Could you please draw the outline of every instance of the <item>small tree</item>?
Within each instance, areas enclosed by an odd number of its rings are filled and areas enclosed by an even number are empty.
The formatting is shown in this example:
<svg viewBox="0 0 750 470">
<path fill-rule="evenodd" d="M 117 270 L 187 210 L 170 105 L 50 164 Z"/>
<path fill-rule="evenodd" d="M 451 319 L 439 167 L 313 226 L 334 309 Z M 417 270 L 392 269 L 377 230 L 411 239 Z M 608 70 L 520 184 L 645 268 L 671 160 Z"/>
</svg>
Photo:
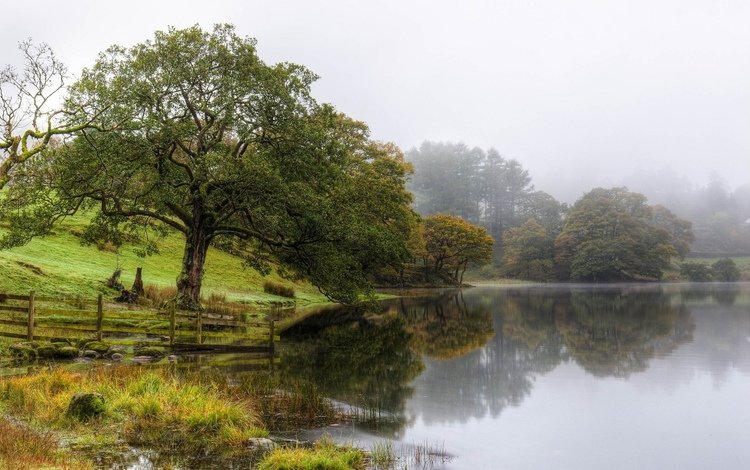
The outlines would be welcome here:
<svg viewBox="0 0 750 470">
<path fill-rule="evenodd" d="M 425 264 L 431 266 L 435 273 L 447 272 L 453 281 L 458 285 L 462 284 L 464 274 L 469 264 L 480 265 L 491 260 L 494 241 L 484 228 L 471 224 L 460 217 L 442 214 L 427 217 L 424 221 Z"/>
<path fill-rule="evenodd" d="M 503 267 L 508 275 L 525 279 L 542 281 L 549 280 L 552 274 L 553 260 L 553 240 L 542 226 L 533 219 L 529 219 L 523 225 L 506 230 L 503 234 Z"/>
<path fill-rule="evenodd" d="M 737 282 L 740 278 L 740 273 L 734 261 L 730 258 L 722 258 L 712 264 L 712 269 L 714 278 L 716 281 L 727 282 Z"/>
<path fill-rule="evenodd" d="M 84 129 L 98 127 L 93 123 L 99 118 L 100 110 L 96 104 L 84 103 L 89 108 L 86 113 L 81 106 L 59 106 L 64 91 L 67 85 L 67 69 L 57 58 L 52 49 L 46 44 L 35 44 L 29 40 L 19 44 L 19 49 L 23 55 L 24 65 L 20 71 L 8 65 L 0 71 L 0 189 L 6 186 L 15 168 L 47 149 L 55 137 L 69 135 Z"/>
</svg>

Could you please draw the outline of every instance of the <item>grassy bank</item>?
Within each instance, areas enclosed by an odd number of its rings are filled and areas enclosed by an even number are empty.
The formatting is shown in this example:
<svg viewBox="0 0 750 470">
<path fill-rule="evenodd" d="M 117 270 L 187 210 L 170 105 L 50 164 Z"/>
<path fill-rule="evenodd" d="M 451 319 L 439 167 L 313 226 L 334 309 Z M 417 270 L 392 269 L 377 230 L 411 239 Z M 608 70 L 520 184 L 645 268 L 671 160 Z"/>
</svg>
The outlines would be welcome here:
<svg viewBox="0 0 750 470">
<path fill-rule="evenodd" d="M 58 368 L 0 380 L 0 449 L 0 468 L 58 468 L 75 470 L 92 468 L 92 457 L 103 452 L 121 451 L 130 446 L 159 452 L 190 468 L 200 468 L 200 464 L 190 463 L 190 459 L 197 455 L 214 459 L 240 459 L 247 463 L 259 457 L 248 444 L 252 439 L 268 437 L 269 429 L 284 429 L 327 424 L 340 417 L 334 412 L 331 404 L 307 386 L 294 384 L 281 393 L 276 387 L 280 385 L 268 374 L 231 384 L 219 377 L 212 378 L 167 370 L 138 367 L 101 367 L 85 372 L 73 372 Z M 313 447 L 280 448 L 265 456 L 259 465 L 266 469 L 363 469 L 364 455 L 360 450 L 339 447 L 325 441 Z M 75 405 L 83 395 L 88 401 L 85 409 Z M 67 442 L 66 446 L 59 447 L 59 442 Z"/>
<path fill-rule="evenodd" d="M 26 246 L 0 252 L 0 292 L 14 292 L 23 293 L 33 289 L 40 295 L 48 295 L 93 298 L 104 288 L 103 282 L 110 277 L 119 264 L 123 271 L 122 282 L 127 288 L 132 284 L 137 267 L 143 267 L 144 282 L 158 287 L 173 287 L 180 270 L 183 253 L 183 236 L 175 232 L 159 242 L 160 254 L 142 258 L 137 255 L 135 246 L 125 245 L 118 254 L 109 246 L 82 246 L 79 234 L 83 232 L 86 221 L 85 216 L 75 216 L 65 220 L 49 236 L 35 239 Z M 290 302 L 289 298 L 264 292 L 263 283 L 269 280 L 294 289 L 297 303 L 302 305 L 327 301 L 311 284 L 282 279 L 275 272 L 266 277 L 251 269 L 244 268 L 241 259 L 228 253 L 211 248 L 205 270 L 203 294 L 208 298 L 211 294 L 224 295 L 231 301 L 261 305 Z"/>
</svg>

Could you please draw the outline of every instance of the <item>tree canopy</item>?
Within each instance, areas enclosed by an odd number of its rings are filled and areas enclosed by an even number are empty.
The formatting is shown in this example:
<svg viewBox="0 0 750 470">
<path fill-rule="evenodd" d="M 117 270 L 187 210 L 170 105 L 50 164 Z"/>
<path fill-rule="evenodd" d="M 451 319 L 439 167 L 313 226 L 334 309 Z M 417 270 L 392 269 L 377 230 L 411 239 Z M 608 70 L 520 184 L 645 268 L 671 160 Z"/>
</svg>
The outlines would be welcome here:
<svg viewBox="0 0 750 470">
<path fill-rule="evenodd" d="M 553 271 L 553 247 L 554 239 L 543 226 L 534 219 L 529 219 L 523 225 L 506 230 L 503 234 L 504 247 L 503 256 L 503 267 L 510 276 L 524 279 L 542 281 L 551 280 Z"/>
<path fill-rule="evenodd" d="M 451 274 L 453 281 L 460 285 L 463 279 L 463 274 L 469 264 L 481 265 L 491 260 L 492 254 L 493 239 L 484 228 L 472 224 L 459 217 L 445 214 L 437 214 L 424 219 L 425 263 L 432 266 L 435 272 L 446 271 Z"/>
<path fill-rule="evenodd" d="M 674 217 L 674 224 L 685 227 L 683 236 L 678 237 L 665 229 L 652 224 L 653 208 L 647 205 L 645 196 L 631 192 L 624 188 L 614 188 L 610 189 L 596 188 L 583 196 L 572 208 L 562 231 L 555 241 L 556 262 L 564 277 L 584 281 L 609 281 L 647 279 L 660 279 L 663 270 L 669 266 L 671 257 L 679 255 L 675 245 L 690 237 L 689 224 Z"/>
<path fill-rule="evenodd" d="M 370 141 L 367 126 L 336 111 L 331 105 L 317 103 L 309 91 L 316 76 L 303 66 L 287 63 L 267 65 L 258 57 L 254 40 L 238 36 L 230 25 L 218 25 L 210 33 L 197 26 L 156 33 L 153 39 L 126 49 L 116 45 L 106 50 L 72 87 L 67 105 L 97 115 L 104 128 L 81 130 L 74 141 L 27 165 L 15 175 L 16 182 L 3 203 L 11 214 L 13 230 L 4 243 L 18 244 L 49 230 L 53 221 L 81 210 L 95 211 L 88 235 L 114 238 L 147 227 L 175 230 L 185 235 L 184 263 L 176 285 L 184 306 L 198 307 L 203 269 L 210 244 L 231 244 L 246 256 L 247 264 L 264 271 L 272 260 L 290 275 L 305 275 L 330 298 L 351 303 L 368 286 L 367 273 L 384 265 L 401 263 L 410 256 L 405 242 L 416 222 L 404 183 L 410 168 L 396 146 Z"/>
</svg>

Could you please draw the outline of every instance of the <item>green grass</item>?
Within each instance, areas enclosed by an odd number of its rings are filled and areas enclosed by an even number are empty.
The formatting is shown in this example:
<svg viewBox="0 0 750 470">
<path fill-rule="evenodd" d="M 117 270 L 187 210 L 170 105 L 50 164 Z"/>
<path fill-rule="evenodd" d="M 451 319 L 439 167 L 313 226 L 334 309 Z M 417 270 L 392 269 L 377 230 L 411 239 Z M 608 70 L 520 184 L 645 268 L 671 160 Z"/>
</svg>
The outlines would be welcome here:
<svg viewBox="0 0 750 470">
<path fill-rule="evenodd" d="M 313 449 L 299 447 L 287 448 L 280 448 L 273 451 L 261 461 L 258 467 L 259 470 L 356 470 L 365 468 L 365 455 L 360 449 L 344 446 L 338 446 L 328 438 L 323 438 L 315 444 Z"/>
<path fill-rule="evenodd" d="M 75 233 L 80 233 L 86 222 L 86 216 L 78 215 L 67 219 L 55 228 L 51 235 L 33 240 L 28 245 L 0 252 L 0 292 L 24 293 L 34 289 L 38 295 L 76 297 L 95 299 L 97 293 L 105 289 L 103 282 L 110 277 L 119 262 L 123 271 L 121 282 L 128 289 L 133 281 L 137 267 L 143 267 L 144 283 L 162 287 L 173 287 L 180 270 L 183 251 L 182 234 L 172 233 L 160 242 L 160 254 L 143 258 L 136 255 L 134 246 L 123 246 L 119 256 L 111 251 L 101 250 L 94 246 L 82 246 Z M 291 299 L 264 292 L 263 283 L 268 280 L 294 288 L 297 304 L 307 304 L 327 301 L 314 287 L 307 283 L 295 283 L 280 278 L 275 272 L 266 277 L 251 269 L 244 268 L 240 258 L 212 248 L 208 255 L 203 284 L 203 296 L 208 297 L 212 294 L 224 296 L 230 301 L 260 305 L 289 304 Z"/>
<path fill-rule="evenodd" d="M 96 435 L 118 434 L 131 444 L 148 446 L 157 449 L 163 446 L 180 448 L 184 451 L 208 451 L 226 448 L 242 448 L 242 443 L 251 437 L 263 437 L 268 436 L 253 409 L 252 404 L 213 384 L 180 379 L 167 371 L 125 367 L 113 368 L 96 369 L 85 373 L 76 373 L 61 369 L 48 370 L 26 376 L 8 378 L 2 381 L 2 404 L 5 411 L 33 425 L 44 429 L 72 432 L 79 437 L 90 438 Z M 81 424 L 66 412 L 73 395 L 79 392 L 96 392 L 104 396 L 105 410 L 102 416 Z"/>
</svg>

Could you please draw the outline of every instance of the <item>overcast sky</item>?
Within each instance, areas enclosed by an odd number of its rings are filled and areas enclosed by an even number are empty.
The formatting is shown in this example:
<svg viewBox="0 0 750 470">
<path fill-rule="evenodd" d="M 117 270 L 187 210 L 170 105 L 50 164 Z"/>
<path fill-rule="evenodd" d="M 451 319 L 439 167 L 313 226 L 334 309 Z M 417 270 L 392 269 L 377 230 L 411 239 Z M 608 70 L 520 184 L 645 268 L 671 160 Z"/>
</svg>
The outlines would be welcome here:
<svg viewBox="0 0 750 470">
<path fill-rule="evenodd" d="M 426 140 L 462 141 L 472 146 L 494 147 L 504 156 L 517 159 L 531 171 L 537 187 L 567 200 L 597 184 L 615 184 L 635 171 L 671 167 L 701 185 L 715 169 L 732 187 L 750 181 L 750 0 L 668 0 L 326 1 L 189 1 L 45 1 L 3 3 L 4 24 L 0 31 L 0 63 L 17 62 L 16 43 L 28 37 L 49 43 L 74 73 L 93 63 L 98 52 L 112 44 L 131 45 L 151 37 L 155 30 L 199 24 L 209 29 L 214 22 L 232 22 L 241 34 L 257 38 L 261 57 L 267 62 L 289 61 L 304 64 L 322 77 L 313 89 L 317 98 L 370 125 L 374 138 L 394 142 L 406 150 Z"/>
</svg>

